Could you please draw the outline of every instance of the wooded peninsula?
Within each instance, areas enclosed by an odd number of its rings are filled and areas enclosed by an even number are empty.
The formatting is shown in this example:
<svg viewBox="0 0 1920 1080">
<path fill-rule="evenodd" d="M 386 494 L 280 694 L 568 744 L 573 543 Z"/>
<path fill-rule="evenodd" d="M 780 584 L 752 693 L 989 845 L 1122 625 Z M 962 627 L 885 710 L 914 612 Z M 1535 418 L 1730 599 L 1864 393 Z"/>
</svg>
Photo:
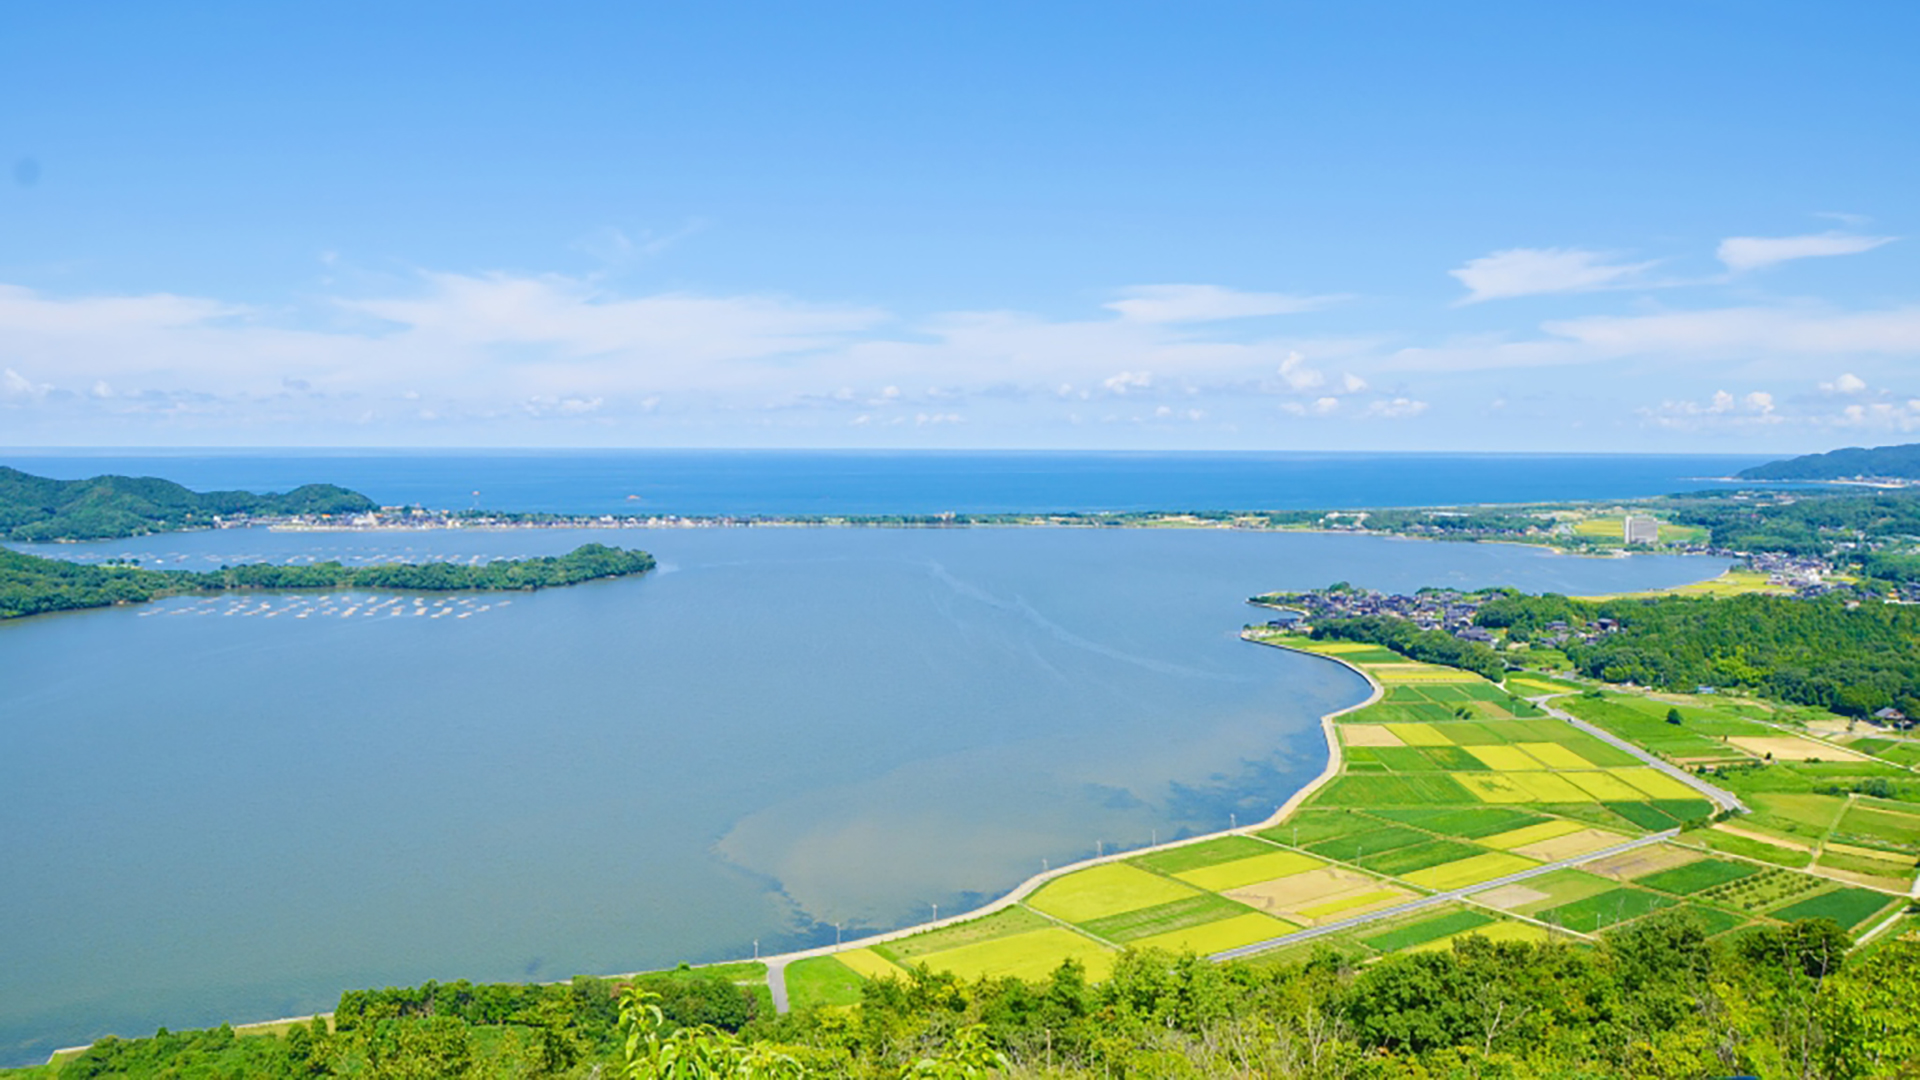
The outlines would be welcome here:
<svg viewBox="0 0 1920 1080">
<path fill-rule="evenodd" d="M 168 596 L 188 594 L 204 595 L 231 591 L 369 589 L 436 592 L 530 590 L 571 585 L 591 580 L 647 573 L 656 563 L 648 552 L 587 543 L 562 556 L 501 560 L 481 565 L 394 562 L 352 568 L 335 561 L 307 565 L 247 564 L 210 571 L 154 570 L 123 564 L 88 565 L 35 556 L 0 547 L 0 620 L 58 611 L 144 602 Z"/>
</svg>

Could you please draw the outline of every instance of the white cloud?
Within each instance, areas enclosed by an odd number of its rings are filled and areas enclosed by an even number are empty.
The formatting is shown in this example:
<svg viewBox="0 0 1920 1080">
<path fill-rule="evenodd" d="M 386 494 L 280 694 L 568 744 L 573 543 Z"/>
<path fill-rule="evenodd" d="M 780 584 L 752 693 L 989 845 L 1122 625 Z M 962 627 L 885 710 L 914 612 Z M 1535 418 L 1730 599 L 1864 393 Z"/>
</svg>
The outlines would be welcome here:
<svg viewBox="0 0 1920 1080">
<path fill-rule="evenodd" d="M 1402 397 L 1374 401 L 1366 409 L 1364 415 L 1371 417 L 1398 419 L 1416 417 L 1427 411 L 1429 407 L 1428 402 Z"/>
<path fill-rule="evenodd" d="M 1150 372 L 1140 372 L 1122 371 L 1104 380 L 1102 384 L 1109 392 L 1123 395 L 1134 389 L 1146 389 L 1152 386 L 1152 376 Z"/>
<path fill-rule="evenodd" d="M 1844 373 L 1834 380 L 1820 383 L 1820 389 L 1825 393 L 1850 395 L 1860 393 L 1866 390 L 1868 385 L 1864 380 L 1851 373 Z"/>
<path fill-rule="evenodd" d="M 1653 261 L 1627 264 L 1606 262 L 1607 254 L 1575 248 L 1519 249 L 1502 250 L 1472 260 L 1448 273 L 1469 289 L 1469 295 L 1457 303 L 1468 304 L 1494 299 L 1553 293 L 1583 292 L 1630 284 L 1635 276 L 1657 264 Z"/>
<path fill-rule="evenodd" d="M 1877 402 L 1869 404 L 1852 404 L 1845 407 L 1834 421 L 1834 426 L 1892 431 L 1904 433 L 1920 430 L 1920 399 L 1911 399 L 1904 402 Z"/>
<path fill-rule="evenodd" d="M 1723 240 L 1716 251 L 1718 259 L 1735 273 L 1750 271 L 1787 261 L 1805 258 L 1859 254 L 1893 241 L 1894 237 L 1863 236 L 1838 232 L 1785 237 L 1734 237 Z"/>
<path fill-rule="evenodd" d="M 1368 389 L 1369 385 L 1365 379 L 1355 374 L 1349 372 L 1342 375 L 1342 387 L 1345 392 L 1350 394 L 1363 392 Z"/>
<path fill-rule="evenodd" d="M 1747 428 L 1783 423 L 1786 419 L 1774 411 L 1773 395 L 1762 391 L 1754 391 L 1738 397 L 1724 390 L 1715 390 L 1712 397 L 1702 401 L 1667 399 L 1654 408 L 1639 409 L 1641 418 L 1654 426 L 1677 431 L 1696 431 L 1708 428 Z"/>
<path fill-rule="evenodd" d="M 1325 376 L 1321 371 L 1306 367 L 1304 355 L 1296 351 L 1290 351 L 1283 359 L 1276 371 L 1290 389 L 1298 391 L 1320 387 L 1325 381 Z"/>
<path fill-rule="evenodd" d="M 11 368 L 7 368 L 0 372 L 0 396 L 10 399 L 38 399 L 44 396 L 52 387 L 48 385 L 35 383 Z"/>
<path fill-rule="evenodd" d="M 1386 362 L 1392 369 L 1434 372 L 1539 367 L 1591 363 L 1623 357 L 1643 356 L 1691 362 L 1773 356 L 1799 361 L 1847 356 L 1920 356 L 1920 306 L 1861 311 L 1838 311 L 1815 304 L 1777 307 L 1746 306 L 1623 316 L 1596 316 L 1547 321 L 1540 326 L 1546 336 L 1513 341 L 1499 336 L 1464 337 L 1439 346 L 1405 348 L 1391 354 Z"/>
<path fill-rule="evenodd" d="M 1243 292 L 1210 285 L 1194 284 L 1139 285 L 1122 291 L 1123 298 L 1104 305 L 1129 321 L 1145 323 L 1169 323 L 1202 322 L 1299 313 L 1321 309 L 1344 298 L 1339 296 L 1305 296 L 1277 293 Z"/>
</svg>

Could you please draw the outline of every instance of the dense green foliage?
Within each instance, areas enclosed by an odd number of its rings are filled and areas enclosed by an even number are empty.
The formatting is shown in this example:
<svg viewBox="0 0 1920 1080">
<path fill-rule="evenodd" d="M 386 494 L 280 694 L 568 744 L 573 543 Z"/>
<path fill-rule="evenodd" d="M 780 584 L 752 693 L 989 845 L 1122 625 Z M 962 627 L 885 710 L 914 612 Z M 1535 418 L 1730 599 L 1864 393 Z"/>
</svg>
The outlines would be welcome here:
<svg viewBox="0 0 1920 1080">
<path fill-rule="evenodd" d="M 1903 583 L 1920 582 L 1920 554 L 1910 554 L 1887 552 L 1871 552 L 1862 557 L 1861 568 L 1863 573 L 1870 578 Z"/>
<path fill-rule="evenodd" d="M 21 541 L 108 539 L 210 525 L 215 517 L 360 514 L 377 509 L 376 504 L 362 495 L 330 484 L 309 484 L 283 494 L 257 494 L 235 491 L 197 493 L 168 480 L 107 475 L 72 482 L 39 477 L 0 465 L 0 538 Z"/>
<path fill-rule="evenodd" d="M 1860 477 L 1899 477 L 1920 479 L 1920 443 L 1872 448 L 1853 447 L 1772 462 L 1746 469 L 1737 474 L 1739 478 L 1765 480 L 1818 480 Z"/>
<path fill-rule="evenodd" d="M 1749 552 L 1778 552 L 1803 555 L 1831 554 L 1835 545 L 1895 541 L 1920 535 L 1920 493 L 1908 491 L 1865 495 L 1797 492 L 1791 495 L 1743 496 L 1714 495 L 1677 498 L 1662 504 L 1676 522 L 1708 528 L 1715 548 Z"/>
<path fill-rule="evenodd" d="M 1312 638 L 1355 641 L 1381 645 L 1421 662 L 1451 666 L 1474 672 L 1496 683 L 1505 678 L 1506 666 L 1496 652 L 1485 644 L 1463 641 L 1441 630 L 1423 630 L 1410 621 L 1398 617 L 1371 615 L 1318 621 L 1313 627 Z"/>
<path fill-rule="evenodd" d="M 360 588 L 418 591 L 475 591 L 526 590 L 569 585 L 594 579 L 648 572 L 655 564 L 650 554 L 588 543 L 563 556 L 505 560 L 474 566 L 439 563 L 392 563 L 350 568 L 336 562 L 297 566 L 257 563 L 203 572 L 150 570 L 124 565 L 84 565 L 0 548 L 0 619 L 50 612 L 147 601 L 165 595 L 250 590 L 308 590 Z"/>
<path fill-rule="evenodd" d="M 102 1042 L 65 1066 L 68 1077 L 542 1076 L 709 1077 L 1260 1077 L 1359 1080 L 1424 1077 L 1699 1077 L 1741 1074 L 1819 1078 L 1893 1077 L 1920 1069 L 1920 1015 L 1908 1006 L 1920 989 L 1920 941 L 1897 941 L 1849 963 L 1845 933 L 1821 919 L 1711 939 L 1689 914 L 1669 910 L 1612 931 L 1597 948 L 1461 938 L 1448 950 L 1398 954 L 1357 969 L 1333 951 L 1296 962 L 1217 964 L 1153 951 L 1124 953 L 1110 980 L 1091 986 L 1071 963 L 1040 984 L 1006 979 L 969 982 L 920 969 L 908 979 L 868 982 L 859 1007 L 770 1016 L 723 977 L 681 970 L 626 987 L 591 978 L 560 986 L 438 986 L 348 994 L 333 1033 L 316 1023 L 278 1037 L 236 1038 L 226 1030 Z"/>
<path fill-rule="evenodd" d="M 1618 620 L 1621 629 L 1588 642 L 1570 641 L 1563 650 L 1575 667 L 1591 677 L 1674 690 L 1691 690 L 1699 686 L 1751 688 L 1770 698 L 1858 716 L 1890 705 L 1920 716 L 1920 607 L 1868 601 L 1852 605 L 1836 597 L 1805 600 L 1753 594 L 1721 599 L 1678 597 L 1582 601 L 1554 595 L 1536 597 L 1513 595 L 1484 604 L 1475 619 L 1483 627 L 1508 628 L 1511 637 L 1524 640 L 1558 620 L 1577 626 L 1603 617 Z"/>
</svg>

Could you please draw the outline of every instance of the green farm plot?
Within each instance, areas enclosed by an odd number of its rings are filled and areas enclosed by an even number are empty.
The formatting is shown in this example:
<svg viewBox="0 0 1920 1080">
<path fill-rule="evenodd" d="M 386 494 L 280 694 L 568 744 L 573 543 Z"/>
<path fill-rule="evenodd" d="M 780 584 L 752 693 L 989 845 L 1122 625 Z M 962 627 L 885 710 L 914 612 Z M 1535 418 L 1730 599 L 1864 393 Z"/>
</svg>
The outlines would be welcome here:
<svg viewBox="0 0 1920 1080">
<path fill-rule="evenodd" d="M 1920 742 L 1879 737 L 1848 737 L 1840 740 L 1847 748 L 1861 754 L 1866 754 L 1883 762 L 1901 766 L 1920 766 Z"/>
<path fill-rule="evenodd" d="M 1739 757 L 1744 755 L 1720 741 L 1686 727 L 1665 723 L 1664 713 L 1657 715 L 1623 704 L 1631 699 L 1615 696 L 1597 700 L 1583 695 L 1560 700 L 1557 704 L 1569 712 L 1602 728 L 1612 734 L 1662 755 L 1673 757 Z M 1748 725 L 1762 734 L 1771 730 L 1757 725 Z"/>
<path fill-rule="evenodd" d="M 1234 835 L 1149 853 L 1132 860 L 1136 864 L 1164 874 L 1173 875 L 1186 871 L 1268 853 L 1273 850 L 1271 846 L 1253 838 Z"/>
<path fill-rule="evenodd" d="M 1713 829 L 1702 829 L 1683 835 L 1684 839 L 1702 843 L 1715 850 L 1779 866 L 1796 868 L 1808 866 L 1812 859 L 1811 852 L 1786 848 Z"/>
<path fill-rule="evenodd" d="M 1506 686 L 1520 694 L 1531 697 L 1582 692 L 1585 688 L 1581 685 L 1533 673 L 1523 675 L 1510 675 L 1506 681 Z"/>
<path fill-rule="evenodd" d="M 1075 872 L 1050 882 L 1026 901 L 1031 908 L 1068 922 L 1079 923 L 1188 898 L 1195 894 L 1196 890 L 1175 880 L 1123 863 L 1108 863 Z"/>
<path fill-rule="evenodd" d="M 1348 862 L 1363 854 L 1379 855 L 1396 849 L 1426 842 L 1434 838 L 1420 830 L 1400 825 L 1382 825 L 1375 828 L 1332 838 L 1308 845 L 1307 849 L 1315 854 L 1339 861 Z"/>
<path fill-rule="evenodd" d="M 1268 847 L 1265 854 L 1181 872 L 1180 880 L 1207 890 L 1227 890 L 1288 876 L 1324 866 L 1323 861 L 1295 851 L 1279 850 Z"/>
<path fill-rule="evenodd" d="M 1643 764 L 1642 759 L 1626 751 L 1576 729 L 1567 728 L 1571 736 L 1554 740 L 1588 761 L 1603 768 L 1631 767 Z"/>
<path fill-rule="evenodd" d="M 1540 911 L 1536 916 L 1542 920 L 1582 933 L 1591 933 L 1632 920 L 1677 903 L 1672 898 L 1646 891 L 1622 886 L 1589 896 L 1581 900 Z"/>
<path fill-rule="evenodd" d="M 1647 801 L 1609 801 L 1604 804 L 1606 809 L 1651 832 L 1660 832 L 1704 819 L 1712 815 L 1712 804 L 1704 800 L 1651 800 Z"/>
<path fill-rule="evenodd" d="M 1408 948 L 1476 929 L 1496 921 L 1492 916 L 1471 909 L 1456 908 L 1436 915 L 1429 915 L 1378 933 L 1369 934 L 1359 939 L 1369 947 L 1384 952 Z"/>
<path fill-rule="evenodd" d="M 1870 890 L 1854 888 L 1841 888 L 1832 891 L 1800 900 L 1767 913 L 1770 917 L 1784 921 L 1811 918 L 1827 918 L 1850 930 L 1902 899 Z"/>
<path fill-rule="evenodd" d="M 1303 638 L 1288 638 L 1284 644 L 1301 650 L 1334 657 L 1355 664 L 1387 663 L 1392 664 L 1406 662 L 1406 658 L 1384 647 L 1348 642 L 1317 642 Z"/>
<path fill-rule="evenodd" d="M 1431 839 L 1421 843 L 1378 853 L 1364 852 L 1352 861 L 1369 870 L 1395 877 L 1402 877 L 1410 873 L 1470 858 L 1481 853 L 1485 850 L 1459 841 L 1444 839 Z"/>
<path fill-rule="evenodd" d="M 798 960 L 788 965 L 785 974 L 789 1004 L 796 1009 L 853 1005 L 861 1000 L 864 980 L 860 974 L 833 956 L 819 956 Z"/>
<path fill-rule="evenodd" d="M 1544 816 L 1515 808 L 1499 806 L 1476 806 L 1456 809 L 1405 809 L 1381 811 L 1379 816 L 1441 834 L 1476 839 L 1547 820 Z"/>
<path fill-rule="evenodd" d="M 1751 876 L 1699 891 L 1692 898 L 1755 913 L 1803 897 L 1816 890 L 1826 888 L 1829 883 L 1823 879 L 1776 867 L 1768 867 Z"/>
<path fill-rule="evenodd" d="M 1439 726 L 1444 730 L 1444 736 L 1450 744 L 1462 747 L 1497 745 L 1503 745 L 1507 740 L 1484 724 L 1470 721 L 1454 720 Z"/>
<path fill-rule="evenodd" d="M 1443 804 L 1470 804 L 1476 801 L 1458 782 L 1444 774 L 1341 776 L 1321 791 L 1314 801 L 1324 806 L 1380 807 Z"/>
<path fill-rule="evenodd" d="M 1444 891 L 1468 886 L 1476 883 L 1489 881 L 1540 865 L 1535 860 L 1504 852 L 1488 852 L 1476 854 L 1466 858 L 1407 872 L 1403 876 L 1405 880 L 1417 886 L 1436 891 Z"/>
<path fill-rule="evenodd" d="M 1817 839 L 1825 835 L 1847 807 L 1847 801 L 1843 797 L 1803 793 L 1765 792 L 1748 795 L 1754 811 L 1746 820 L 1750 823 L 1793 836 Z"/>
<path fill-rule="evenodd" d="M 1075 960 L 1085 965 L 1089 979 L 1099 980 L 1110 973 L 1115 954 L 1085 936 L 1060 927 L 1047 928 L 981 942 L 927 955 L 922 961 L 932 969 L 949 971 L 966 980 L 1007 977 L 1036 980 L 1045 978 L 1065 960 Z"/>
<path fill-rule="evenodd" d="M 1022 906 L 1016 905 L 977 919 L 872 946 L 874 952 L 904 966 L 910 966 L 917 958 L 936 952 L 1052 926 L 1052 922 L 1041 915 Z"/>
<path fill-rule="evenodd" d="M 1920 815 L 1883 810 L 1857 800 L 1839 820 L 1834 833 L 1850 838 L 1868 839 L 1907 850 L 1920 849 Z"/>
<path fill-rule="evenodd" d="M 1249 911 L 1241 915 L 1196 926 L 1181 928 L 1133 941 L 1135 948 L 1155 948 L 1173 952 L 1189 952 L 1206 955 L 1273 939 L 1295 932 L 1299 928 L 1290 923 L 1261 913 Z"/>
<path fill-rule="evenodd" d="M 1336 809 L 1316 809 L 1310 808 L 1293 813 L 1281 824 L 1263 830 L 1257 834 L 1278 843 L 1296 846 L 1309 845 L 1320 840 L 1378 827 L 1383 823 L 1379 818 L 1350 808 Z"/>
<path fill-rule="evenodd" d="M 1715 936 L 1739 926 L 1745 925 L 1750 921 L 1747 917 L 1720 909 L 1696 904 L 1686 904 L 1676 909 L 1699 923 L 1708 936 Z"/>
<path fill-rule="evenodd" d="M 1914 876 L 1914 860 L 1912 855 L 1890 855 L 1885 858 L 1825 848 L 1814 861 L 1817 866 L 1872 878 L 1866 884 L 1882 883 L 1888 888 L 1905 888 Z"/>
<path fill-rule="evenodd" d="M 1249 914 L 1252 909 L 1214 893 L 1204 893 L 1173 902 L 1088 921 L 1077 925 L 1098 937 L 1116 943 L 1124 943 Z"/>
<path fill-rule="evenodd" d="M 1426 772 L 1438 771 L 1433 759 L 1427 755 L 1432 750 L 1458 750 L 1454 747 L 1428 748 L 1403 746 L 1374 748 L 1373 758 L 1395 773 Z"/>
<path fill-rule="evenodd" d="M 1574 903 L 1618 887 L 1613 881 L 1577 869 L 1569 868 L 1548 873 L 1529 879 L 1523 883 L 1526 889 L 1542 894 L 1542 898 L 1517 905 L 1513 910 L 1523 913 L 1534 913 L 1540 910 Z"/>
<path fill-rule="evenodd" d="M 1659 871 L 1633 880 L 1634 884 L 1672 894 L 1687 896 L 1759 873 L 1761 868 L 1750 864 L 1709 858 Z"/>
<path fill-rule="evenodd" d="M 1427 768 L 1442 771 L 1482 771 L 1488 767 L 1463 747 L 1457 746 L 1419 748 L 1419 753 L 1423 755 L 1428 763 Z"/>
</svg>

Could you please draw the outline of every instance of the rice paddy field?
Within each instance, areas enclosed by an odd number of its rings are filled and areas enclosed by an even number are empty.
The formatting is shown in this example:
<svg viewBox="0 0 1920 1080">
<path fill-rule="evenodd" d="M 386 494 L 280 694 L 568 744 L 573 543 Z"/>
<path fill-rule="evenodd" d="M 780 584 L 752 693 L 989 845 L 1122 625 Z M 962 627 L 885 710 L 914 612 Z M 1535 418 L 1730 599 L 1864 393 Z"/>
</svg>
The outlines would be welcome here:
<svg viewBox="0 0 1920 1080">
<path fill-rule="evenodd" d="M 1712 934 L 1795 917 L 1827 917 L 1853 929 L 1885 917 L 1906 887 L 1886 872 L 1900 856 L 1909 882 L 1920 843 L 1920 814 L 1912 804 L 1817 792 L 1804 772 L 1790 772 L 1789 790 L 1755 793 L 1749 817 L 1703 829 L 1714 807 L 1696 791 L 1637 757 L 1549 715 L 1520 694 L 1563 693 L 1561 682 L 1536 675 L 1504 688 L 1462 671 L 1414 662 L 1378 646 L 1288 638 L 1286 644 L 1340 659 L 1365 671 L 1383 688 L 1376 702 L 1334 718 L 1343 766 L 1282 821 L 1106 860 L 1060 874 L 995 914 L 789 966 L 787 983 L 796 1003 L 843 1003 L 864 978 L 884 978 L 922 965 L 969 979 L 1012 976 L 1039 980 L 1070 959 L 1103 978 L 1122 948 L 1152 948 L 1209 955 L 1259 945 L 1261 958 L 1283 959 L 1328 945 L 1363 959 L 1401 950 L 1439 948 L 1468 933 L 1521 942 L 1559 935 L 1578 942 L 1660 910 L 1684 910 Z M 1739 702 L 1675 705 L 1618 693 L 1555 702 L 1639 745 L 1671 757 L 1755 761 L 1727 740 L 1778 735 Z M 1650 834 L 1682 831 L 1680 841 L 1654 842 Z M 1827 765 L 1782 764 L 1768 769 L 1816 770 Z M 1683 711 L 1683 725 L 1665 723 L 1668 708 Z"/>
</svg>

